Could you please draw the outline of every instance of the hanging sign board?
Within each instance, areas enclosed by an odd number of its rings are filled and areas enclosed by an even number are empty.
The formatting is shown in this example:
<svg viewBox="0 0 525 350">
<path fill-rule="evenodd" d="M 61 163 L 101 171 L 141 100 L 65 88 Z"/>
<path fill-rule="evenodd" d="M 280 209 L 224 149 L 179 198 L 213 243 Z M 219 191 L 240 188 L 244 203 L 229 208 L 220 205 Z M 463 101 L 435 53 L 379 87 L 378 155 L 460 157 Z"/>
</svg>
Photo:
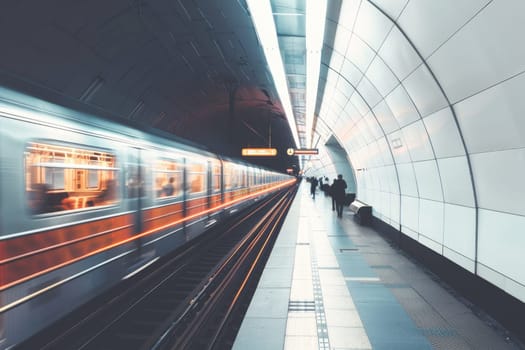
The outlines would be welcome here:
<svg viewBox="0 0 525 350">
<path fill-rule="evenodd" d="M 242 156 L 269 156 L 273 157 L 277 155 L 277 149 L 275 148 L 242 148 Z"/>
<path fill-rule="evenodd" d="M 300 149 L 296 149 L 290 148 L 287 150 L 287 154 L 291 156 L 294 155 L 318 155 L 318 150 L 317 148 L 311 149 L 305 149 L 307 148 Z"/>
</svg>

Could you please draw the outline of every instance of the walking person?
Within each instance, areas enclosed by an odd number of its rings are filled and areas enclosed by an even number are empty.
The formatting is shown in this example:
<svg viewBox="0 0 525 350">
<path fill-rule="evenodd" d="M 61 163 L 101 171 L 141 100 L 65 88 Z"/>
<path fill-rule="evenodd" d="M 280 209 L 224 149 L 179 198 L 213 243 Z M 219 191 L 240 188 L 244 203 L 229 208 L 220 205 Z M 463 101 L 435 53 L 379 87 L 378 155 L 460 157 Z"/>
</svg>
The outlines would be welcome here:
<svg viewBox="0 0 525 350">
<path fill-rule="evenodd" d="M 347 185 L 341 174 L 339 174 L 337 178 L 334 182 L 332 186 L 332 193 L 334 200 L 335 198 L 336 205 L 336 209 L 338 217 L 340 218 L 342 217 L 344 201 L 345 198 Z"/>
<path fill-rule="evenodd" d="M 310 190 L 312 198 L 315 199 L 315 195 L 316 189 L 318 182 L 318 181 L 315 177 L 311 177 L 310 183 L 311 187 Z"/>
<path fill-rule="evenodd" d="M 336 207 L 335 206 L 334 186 L 336 179 L 333 179 L 333 183 L 331 184 L 329 188 L 329 192 L 332 202 L 332 211 L 335 211 Z"/>
</svg>

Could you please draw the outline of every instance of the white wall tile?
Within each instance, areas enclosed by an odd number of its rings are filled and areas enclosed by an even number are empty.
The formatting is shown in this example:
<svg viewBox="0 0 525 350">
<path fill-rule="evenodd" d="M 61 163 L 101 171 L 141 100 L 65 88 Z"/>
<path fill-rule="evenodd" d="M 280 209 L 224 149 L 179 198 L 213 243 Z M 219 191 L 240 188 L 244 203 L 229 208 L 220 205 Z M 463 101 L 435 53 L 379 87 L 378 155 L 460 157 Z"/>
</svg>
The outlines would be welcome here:
<svg viewBox="0 0 525 350">
<path fill-rule="evenodd" d="M 417 69 L 406 78 L 402 83 L 407 91 L 419 112 L 420 115 L 424 117 L 447 106 L 448 104 L 441 90 L 425 65 L 420 65 Z"/>
<path fill-rule="evenodd" d="M 403 128 L 402 131 L 406 145 L 410 154 L 412 161 L 417 161 L 424 160 L 433 159 L 434 157 L 433 151 L 424 125 L 422 121 L 419 120 Z"/>
<path fill-rule="evenodd" d="M 525 28 L 525 1 L 493 1 L 434 53 L 428 60 L 430 66 L 452 103 L 459 101 L 525 70 L 525 45 L 522 45 Z M 456 11 L 456 5 L 450 9 Z"/>
<path fill-rule="evenodd" d="M 388 165 L 393 164 L 393 157 L 388 144 L 386 137 L 381 137 L 378 141 L 378 145 L 380 149 L 381 153 L 380 153 L 383 159 L 383 164 Z"/>
<path fill-rule="evenodd" d="M 398 20 L 399 25 L 401 26 L 421 53 L 423 57 L 427 57 L 442 44 L 471 18 L 487 3 L 492 0 L 474 1 L 440 0 L 439 1 L 417 0 L 411 0 L 402 13 Z"/>
<path fill-rule="evenodd" d="M 445 203 L 444 226 L 444 245 L 449 248 L 472 260 L 475 260 L 475 251 L 476 239 L 475 235 L 476 225 L 476 213 L 475 208 L 453 205 Z"/>
<path fill-rule="evenodd" d="M 429 238 L 438 243 L 443 244 L 443 224 L 444 206 L 443 202 L 439 202 L 422 199 L 420 199 L 419 222 L 419 232 Z"/>
<path fill-rule="evenodd" d="M 371 107 L 375 106 L 378 102 L 382 100 L 382 97 L 374 86 L 368 79 L 365 75 L 358 85 L 357 89 L 364 99 L 365 100 L 367 105 Z"/>
<path fill-rule="evenodd" d="M 340 13 L 339 15 L 338 24 L 345 27 L 351 31 L 353 27 L 359 10 L 360 5 L 360 1 L 341 1 Z"/>
<path fill-rule="evenodd" d="M 384 97 L 388 95 L 399 83 L 399 81 L 379 56 L 376 56 L 367 70 L 366 75 L 371 82 L 377 89 L 380 94 Z"/>
<path fill-rule="evenodd" d="M 523 94 L 525 87 L 525 73 L 514 78 L 497 85 L 459 103 L 455 107 L 458 118 L 469 152 L 474 153 L 525 147 L 525 101 Z"/>
<path fill-rule="evenodd" d="M 378 54 L 384 61 L 396 76 L 399 80 L 403 80 L 422 63 L 420 58 L 417 53 L 397 27 L 394 27 L 387 37 Z"/>
<path fill-rule="evenodd" d="M 412 163 L 406 163 L 404 164 L 397 164 L 397 168 L 401 190 L 401 194 L 410 196 L 419 197 L 417 184 L 415 174 Z"/>
<path fill-rule="evenodd" d="M 525 217 L 498 212 L 483 210 L 479 210 L 478 259 L 481 263 L 502 274 L 524 285 L 525 285 L 525 270 L 523 267 L 523 247 L 525 247 Z"/>
<path fill-rule="evenodd" d="M 506 151 L 484 153 L 471 155 L 471 162 L 473 170 L 475 184 L 478 197 L 478 204 L 481 208 L 490 209 L 516 214 L 525 215 L 525 207 L 524 203 L 525 193 L 525 186 L 523 185 L 525 177 L 525 149 L 517 149 Z"/>
<path fill-rule="evenodd" d="M 438 172 L 437 165 L 435 160 L 429 160 L 431 161 L 414 162 L 413 164 L 414 170 L 416 177 L 419 196 L 421 198 L 436 200 L 441 201 L 443 200 L 440 178 Z"/>
<path fill-rule="evenodd" d="M 404 139 L 403 133 L 399 130 L 394 132 L 393 132 L 387 136 L 389 145 L 390 145 L 396 163 L 405 163 L 410 162 L 410 155 L 408 151 L 408 148 Z"/>
<path fill-rule="evenodd" d="M 373 111 L 386 134 L 399 129 L 399 125 L 396 120 L 389 107 L 383 99 L 381 102 L 376 105 L 373 109 Z"/>
<path fill-rule="evenodd" d="M 391 18 L 395 20 L 401 13 L 401 12 L 405 6 L 407 4 L 408 0 L 375 0 L 374 3 L 380 8 Z"/>
<path fill-rule="evenodd" d="M 474 207 L 474 197 L 470 173 L 466 157 L 453 157 L 455 158 L 438 159 L 438 164 L 442 182 L 445 200 L 445 202 Z"/>
<path fill-rule="evenodd" d="M 346 54 L 346 58 L 354 64 L 361 72 L 365 72 L 376 54 L 369 46 L 358 37 L 353 34 Z"/>
<path fill-rule="evenodd" d="M 393 92 L 388 95 L 385 99 L 391 111 L 401 127 L 411 123 L 421 118 L 418 113 L 402 85 L 399 85 Z"/>
<path fill-rule="evenodd" d="M 465 150 L 456 124 L 453 117 L 452 113 L 449 108 L 445 108 L 423 119 L 426 128 L 431 140 L 433 148 L 437 158 L 441 158 L 457 156 L 465 154 Z"/>
<path fill-rule="evenodd" d="M 343 76 L 355 87 L 363 77 L 363 72 L 359 70 L 357 66 L 349 60 L 345 59 L 341 68 L 340 73 Z"/>
<path fill-rule="evenodd" d="M 401 224 L 416 232 L 419 232 L 419 199 L 417 198 L 405 196 L 401 196 Z"/>
<path fill-rule="evenodd" d="M 362 96 L 356 93 L 355 93 L 351 96 L 350 100 L 353 105 L 359 113 L 362 116 L 368 113 L 369 109 L 367 103 L 363 100 Z"/>
<path fill-rule="evenodd" d="M 378 51 L 386 36 L 394 24 L 377 9 L 367 1 L 363 1 L 361 4 L 353 32 L 358 35 L 373 48 Z"/>
</svg>

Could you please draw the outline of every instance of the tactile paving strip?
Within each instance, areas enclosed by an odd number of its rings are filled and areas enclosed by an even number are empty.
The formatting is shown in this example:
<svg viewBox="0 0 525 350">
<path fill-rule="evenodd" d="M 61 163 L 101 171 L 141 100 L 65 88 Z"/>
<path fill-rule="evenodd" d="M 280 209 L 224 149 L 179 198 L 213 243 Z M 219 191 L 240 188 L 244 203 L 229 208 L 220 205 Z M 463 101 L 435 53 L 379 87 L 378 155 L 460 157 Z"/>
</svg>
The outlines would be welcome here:
<svg viewBox="0 0 525 350">
<path fill-rule="evenodd" d="M 321 285 L 318 268 L 317 261 L 315 254 L 312 254 L 311 259 L 312 278 L 313 288 L 313 292 L 315 304 L 315 311 L 317 327 L 318 340 L 319 350 L 330 350 L 330 341 L 329 343 L 327 324 L 322 294 Z"/>
</svg>

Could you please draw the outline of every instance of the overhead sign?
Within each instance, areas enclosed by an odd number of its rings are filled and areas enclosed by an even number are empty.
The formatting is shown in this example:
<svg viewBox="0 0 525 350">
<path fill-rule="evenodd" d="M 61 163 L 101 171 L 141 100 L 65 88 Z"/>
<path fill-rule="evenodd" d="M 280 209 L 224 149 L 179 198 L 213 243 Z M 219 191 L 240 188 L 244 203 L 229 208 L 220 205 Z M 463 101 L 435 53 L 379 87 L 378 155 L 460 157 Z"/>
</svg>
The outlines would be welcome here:
<svg viewBox="0 0 525 350">
<path fill-rule="evenodd" d="M 275 148 L 242 148 L 242 156 L 272 156 L 272 157 L 277 155 L 277 149 Z"/>
<path fill-rule="evenodd" d="M 291 156 L 294 155 L 316 155 L 318 154 L 318 150 L 317 148 L 311 149 L 305 149 L 307 148 L 300 149 L 296 149 L 291 148 L 287 149 L 287 154 Z"/>
</svg>

